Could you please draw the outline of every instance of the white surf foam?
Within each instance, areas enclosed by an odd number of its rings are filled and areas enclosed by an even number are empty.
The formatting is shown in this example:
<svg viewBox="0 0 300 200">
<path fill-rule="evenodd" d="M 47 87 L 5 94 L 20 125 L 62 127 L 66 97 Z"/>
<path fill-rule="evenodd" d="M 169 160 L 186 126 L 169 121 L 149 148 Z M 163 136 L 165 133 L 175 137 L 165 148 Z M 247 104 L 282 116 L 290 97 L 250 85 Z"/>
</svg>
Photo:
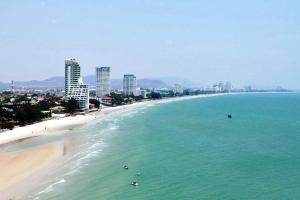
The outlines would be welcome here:
<svg viewBox="0 0 300 200">
<path fill-rule="evenodd" d="M 48 193 L 54 190 L 54 187 L 59 184 L 65 183 L 67 181 L 64 179 L 62 179 L 50 185 L 45 189 L 38 193 L 36 194 L 39 195 L 40 195 L 44 193 Z"/>
</svg>

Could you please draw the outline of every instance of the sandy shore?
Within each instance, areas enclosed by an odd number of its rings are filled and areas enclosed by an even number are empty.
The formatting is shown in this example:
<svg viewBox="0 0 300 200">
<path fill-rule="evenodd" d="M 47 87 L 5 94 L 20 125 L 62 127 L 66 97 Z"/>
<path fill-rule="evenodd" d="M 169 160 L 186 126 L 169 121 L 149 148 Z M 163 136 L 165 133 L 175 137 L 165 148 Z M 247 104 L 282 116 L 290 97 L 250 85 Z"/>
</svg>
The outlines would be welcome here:
<svg viewBox="0 0 300 200">
<path fill-rule="evenodd" d="M 96 119 L 102 118 L 109 113 L 130 108 L 145 106 L 148 104 L 154 104 L 165 103 L 183 100 L 216 96 L 223 95 L 221 94 L 213 94 L 209 95 L 202 95 L 172 98 L 157 100 L 140 102 L 123 106 L 113 107 L 108 107 L 104 108 L 100 111 L 87 114 L 67 117 L 59 119 L 52 119 L 34 124 L 23 127 L 19 127 L 12 130 L 0 133 L 0 145 L 13 142 L 18 142 L 27 138 L 35 137 L 43 135 L 54 134 L 58 132 L 68 131 L 71 127 L 75 128 Z M 55 144 L 45 144 L 33 148 L 23 149 L 20 151 L 10 152 L 0 151 L 0 194 L 12 195 L 5 191 L 9 187 L 15 184 L 30 176 L 40 169 L 44 167 L 53 159 L 58 155 L 61 154 L 62 149 L 61 145 Z M 0 195 L 0 199 L 8 199 L 12 196 L 6 196 L 4 197 Z"/>
<path fill-rule="evenodd" d="M 0 133 L 0 144 L 3 144 L 23 139 L 43 135 L 48 134 L 66 129 L 68 129 L 68 127 L 81 125 L 98 118 L 103 116 L 108 113 L 129 108 L 142 106 L 150 103 L 151 104 L 172 102 L 174 101 L 191 99 L 224 95 L 222 94 L 211 94 L 209 95 L 204 95 L 188 96 L 171 98 L 156 100 L 149 101 L 139 102 L 132 104 L 122 106 L 114 107 L 108 107 L 104 108 L 100 111 L 87 114 L 67 117 L 62 118 L 58 119 L 50 119 L 45 121 L 22 127 L 20 127 Z"/>
<path fill-rule="evenodd" d="M 9 187 L 27 177 L 31 175 L 35 172 L 40 169 L 48 163 L 53 158 L 60 153 L 60 145 L 55 143 L 51 143 L 53 144 L 48 144 L 30 148 L 12 152 L 1 152 L 0 155 L 0 199 L 7 199 L 12 197 L 10 196 L 8 197 L 4 191 Z"/>
</svg>

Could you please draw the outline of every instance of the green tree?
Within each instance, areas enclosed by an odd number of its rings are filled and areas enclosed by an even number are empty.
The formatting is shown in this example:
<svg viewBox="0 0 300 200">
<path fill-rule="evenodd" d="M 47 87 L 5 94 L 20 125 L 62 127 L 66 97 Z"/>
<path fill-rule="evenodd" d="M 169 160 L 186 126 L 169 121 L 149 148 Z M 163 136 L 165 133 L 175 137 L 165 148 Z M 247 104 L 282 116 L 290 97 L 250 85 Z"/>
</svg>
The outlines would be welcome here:
<svg viewBox="0 0 300 200">
<path fill-rule="evenodd" d="M 14 128 L 14 124 L 13 123 L 8 121 L 5 121 L 0 123 L 0 128 L 3 129 L 8 129 L 12 130 Z"/>
<path fill-rule="evenodd" d="M 39 101 L 37 105 L 40 109 L 41 110 L 46 111 L 50 109 L 51 107 L 55 106 L 55 103 L 53 101 L 49 101 L 43 100 L 44 101 Z"/>
<path fill-rule="evenodd" d="M 190 95 L 190 91 L 188 90 L 184 90 L 183 93 L 183 95 Z"/>
<path fill-rule="evenodd" d="M 3 120 L 9 120 L 13 118 L 13 113 L 7 110 L 4 109 L 6 108 L 0 108 L 0 119 Z"/>
<path fill-rule="evenodd" d="M 162 97 L 160 93 L 156 92 L 150 92 L 152 93 L 148 94 L 148 97 L 152 99 L 161 99 Z"/>
<path fill-rule="evenodd" d="M 113 91 L 111 94 L 112 101 L 112 105 L 120 105 L 124 103 L 124 99 L 122 95 L 114 93 Z"/>
<path fill-rule="evenodd" d="M 15 111 L 15 120 L 19 122 L 20 125 L 24 125 L 29 124 L 34 122 L 39 121 L 43 118 L 45 117 L 39 108 L 35 105 L 25 104 L 24 106 L 16 108 Z"/>
<path fill-rule="evenodd" d="M 74 113 L 77 109 L 78 111 L 79 106 L 77 100 L 73 98 L 67 101 L 62 102 L 62 106 L 65 107 L 65 111 L 68 113 Z"/>
<path fill-rule="evenodd" d="M 15 101 L 15 103 L 24 102 L 29 103 L 30 100 L 27 98 L 27 94 L 23 94 L 25 95 L 18 96 Z"/>
<path fill-rule="evenodd" d="M 89 102 L 90 103 L 95 105 L 95 108 L 99 108 L 100 106 L 100 102 L 96 99 L 90 99 Z"/>
<path fill-rule="evenodd" d="M 137 96 L 135 96 L 133 97 L 135 101 L 140 101 L 144 99 L 145 98 L 141 95 Z"/>
</svg>

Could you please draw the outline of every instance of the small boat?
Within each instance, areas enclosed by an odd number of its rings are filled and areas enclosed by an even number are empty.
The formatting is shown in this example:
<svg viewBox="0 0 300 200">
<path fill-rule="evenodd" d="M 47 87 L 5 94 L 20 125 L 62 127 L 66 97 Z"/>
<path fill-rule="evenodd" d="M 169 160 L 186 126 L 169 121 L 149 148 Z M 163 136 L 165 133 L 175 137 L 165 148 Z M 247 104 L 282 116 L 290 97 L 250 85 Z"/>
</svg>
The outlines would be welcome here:
<svg viewBox="0 0 300 200">
<path fill-rule="evenodd" d="M 230 119 L 232 118 L 232 115 L 230 114 L 229 113 L 227 117 Z"/>
<path fill-rule="evenodd" d="M 123 168 L 127 170 L 129 169 L 128 166 L 125 165 Z"/>
<path fill-rule="evenodd" d="M 138 182 L 134 181 L 130 184 L 133 186 L 138 186 L 139 185 Z"/>
</svg>

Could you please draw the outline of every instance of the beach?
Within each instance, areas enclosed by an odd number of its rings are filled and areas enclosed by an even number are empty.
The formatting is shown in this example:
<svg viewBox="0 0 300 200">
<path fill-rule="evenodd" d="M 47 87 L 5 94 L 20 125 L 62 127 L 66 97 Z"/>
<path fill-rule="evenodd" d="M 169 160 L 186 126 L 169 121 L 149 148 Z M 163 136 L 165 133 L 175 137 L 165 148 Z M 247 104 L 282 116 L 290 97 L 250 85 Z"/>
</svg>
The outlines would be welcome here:
<svg viewBox="0 0 300 200">
<path fill-rule="evenodd" d="M 46 163 L 57 155 L 58 155 L 60 151 L 59 144 L 47 144 L 41 146 L 13 152 L 1 152 L 0 157 L 0 170 L 1 174 L 0 183 L 0 191 L 3 191 L 10 186 L 28 176 L 35 172 L 37 170 L 43 167 Z"/>
<path fill-rule="evenodd" d="M 99 111 L 85 114 L 86 115 L 79 115 L 56 119 L 52 119 L 26 126 L 3 132 L 0 135 L 0 154 L 0 194 L 2 199 L 12 198 L 16 191 L 19 183 L 27 178 L 32 176 L 39 171 L 43 171 L 54 160 L 62 156 L 65 146 L 59 143 L 50 143 L 36 146 L 15 151 L 11 151 L 7 152 L 5 147 L 6 147 L 13 143 L 20 143 L 24 140 L 42 136 L 59 134 L 63 134 L 67 132 L 70 132 L 75 129 L 94 120 L 104 118 L 107 114 L 125 110 L 131 108 L 147 106 L 149 104 L 153 104 L 166 103 L 175 101 L 221 95 L 223 94 L 215 94 L 211 95 L 204 95 L 180 97 L 157 100 L 140 102 L 122 106 L 114 107 L 107 107 L 103 108 Z"/>
<path fill-rule="evenodd" d="M 299 113 L 294 111 L 299 107 L 299 94 L 295 93 L 246 94 L 227 95 L 211 98 L 201 98 L 214 95 L 166 99 L 137 103 L 124 106 L 104 108 L 101 111 L 75 117 L 68 117 L 61 123 L 54 124 L 34 137 L 26 137 L 0 145 L 0 157 L 1 163 L 0 199 L 75 199 L 150 199 L 194 199 L 194 197 L 220 199 L 299 199 L 299 163 L 297 159 L 299 154 L 299 123 L 294 120 L 299 118 Z M 136 180 L 140 186 L 134 187 L 129 184 Z M 124 165 L 128 166 L 130 170 L 123 170 Z M 233 116 L 230 120 L 227 116 L 228 112 Z M 37 122 L 37 127 L 42 128 Z"/>
<path fill-rule="evenodd" d="M 12 130 L 10 130 L 0 133 L 0 145 L 3 144 L 27 138 L 34 137 L 42 135 L 54 133 L 58 131 L 67 130 L 71 126 L 79 126 L 88 122 L 104 116 L 106 114 L 120 110 L 135 107 L 144 106 L 150 103 L 166 103 L 181 100 L 185 100 L 190 99 L 224 95 L 225 94 L 211 94 L 209 95 L 200 95 L 190 96 L 178 97 L 163 99 L 148 101 L 138 102 L 131 104 L 121 106 L 113 107 L 106 107 L 96 112 L 89 113 L 82 115 L 71 116 L 62 118 L 51 119 L 22 127 L 18 127 Z"/>
</svg>

